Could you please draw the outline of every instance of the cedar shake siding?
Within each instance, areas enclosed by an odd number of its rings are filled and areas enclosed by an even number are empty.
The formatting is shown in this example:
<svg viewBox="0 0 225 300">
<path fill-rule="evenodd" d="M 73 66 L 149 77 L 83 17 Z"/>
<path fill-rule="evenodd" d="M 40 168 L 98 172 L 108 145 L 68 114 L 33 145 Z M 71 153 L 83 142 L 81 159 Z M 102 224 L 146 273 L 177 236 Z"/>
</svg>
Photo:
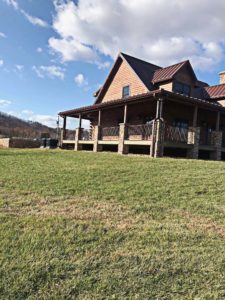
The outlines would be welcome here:
<svg viewBox="0 0 225 300">
<path fill-rule="evenodd" d="M 135 95 L 144 93 L 148 91 L 148 90 L 135 73 L 131 68 L 125 61 L 121 61 L 121 62 L 117 71 L 110 84 L 105 93 L 105 94 L 102 99 L 102 102 L 105 102 L 113 100 L 122 98 L 122 91 L 124 86 L 129 86 L 130 88 L 130 96 L 134 96 Z"/>
</svg>

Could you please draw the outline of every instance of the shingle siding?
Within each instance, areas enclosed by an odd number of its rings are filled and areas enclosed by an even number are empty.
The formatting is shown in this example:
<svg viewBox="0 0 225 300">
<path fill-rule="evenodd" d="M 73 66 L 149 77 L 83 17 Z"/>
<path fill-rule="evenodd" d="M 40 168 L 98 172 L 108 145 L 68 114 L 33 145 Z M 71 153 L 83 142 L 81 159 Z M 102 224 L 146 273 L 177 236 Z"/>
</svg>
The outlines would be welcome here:
<svg viewBox="0 0 225 300">
<path fill-rule="evenodd" d="M 122 98 L 122 91 L 123 87 L 129 85 L 130 87 L 130 96 L 132 96 L 143 93 L 147 92 L 148 90 L 138 77 L 126 62 L 123 61 L 120 66 L 112 81 L 107 90 L 101 102 L 106 102 L 108 101 Z"/>
</svg>

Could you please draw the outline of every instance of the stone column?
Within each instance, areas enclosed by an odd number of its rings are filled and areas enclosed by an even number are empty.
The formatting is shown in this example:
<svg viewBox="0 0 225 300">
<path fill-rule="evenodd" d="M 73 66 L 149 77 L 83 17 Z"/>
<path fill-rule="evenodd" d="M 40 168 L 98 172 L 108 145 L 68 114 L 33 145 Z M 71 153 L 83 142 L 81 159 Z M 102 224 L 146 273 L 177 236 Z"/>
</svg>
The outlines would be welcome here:
<svg viewBox="0 0 225 300">
<path fill-rule="evenodd" d="M 79 141 L 81 136 L 81 132 L 82 128 L 78 127 L 76 130 L 75 137 L 75 143 L 74 150 L 77 151 L 82 150 L 82 145 L 79 144 Z"/>
<path fill-rule="evenodd" d="M 192 148 L 190 149 L 188 149 L 188 155 L 187 153 L 188 158 L 197 159 L 198 159 L 199 152 L 199 148 L 200 132 L 200 128 L 198 127 L 189 127 L 188 130 L 188 139 L 187 144 L 192 145 Z"/>
<path fill-rule="evenodd" d="M 126 124 L 122 123 L 118 125 L 120 126 L 119 133 L 119 138 L 118 153 L 121 154 L 127 154 L 129 149 L 128 150 L 128 145 L 126 145 L 125 146 L 124 141 L 126 137 Z"/>
<path fill-rule="evenodd" d="M 215 146 L 215 152 L 214 150 L 211 154 L 211 158 L 215 160 L 221 160 L 221 156 L 222 140 L 222 132 L 220 131 L 212 131 L 211 134 L 211 145 Z"/>
<path fill-rule="evenodd" d="M 153 141 L 155 141 L 154 144 L 154 157 L 163 157 L 164 147 L 164 141 L 165 125 L 163 120 L 162 119 L 158 119 L 154 121 L 154 126 Z"/>
<path fill-rule="evenodd" d="M 98 142 L 100 138 L 101 131 L 101 127 L 99 126 L 94 126 L 94 140 L 93 151 L 96 152 L 102 151 L 102 145 L 99 145 Z"/>
</svg>

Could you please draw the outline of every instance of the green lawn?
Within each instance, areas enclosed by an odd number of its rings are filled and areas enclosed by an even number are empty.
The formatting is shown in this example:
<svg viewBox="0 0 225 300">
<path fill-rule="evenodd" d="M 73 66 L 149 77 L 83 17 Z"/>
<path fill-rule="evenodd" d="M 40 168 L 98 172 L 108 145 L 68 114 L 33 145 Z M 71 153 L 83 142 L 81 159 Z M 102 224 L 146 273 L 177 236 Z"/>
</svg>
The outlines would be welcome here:
<svg viewBox="0 0 225 300">
<path fill-rule="evenodd" d="M 0 299 L 143 299 L 199 299 L 225 299 L 225 163 L 221 162 L 165 159 L 152 159 L 145 157 L 120 156 L 108 153 L 76 153 L 71 151 L 15 150 L 0 150 Z"/>
</svg>

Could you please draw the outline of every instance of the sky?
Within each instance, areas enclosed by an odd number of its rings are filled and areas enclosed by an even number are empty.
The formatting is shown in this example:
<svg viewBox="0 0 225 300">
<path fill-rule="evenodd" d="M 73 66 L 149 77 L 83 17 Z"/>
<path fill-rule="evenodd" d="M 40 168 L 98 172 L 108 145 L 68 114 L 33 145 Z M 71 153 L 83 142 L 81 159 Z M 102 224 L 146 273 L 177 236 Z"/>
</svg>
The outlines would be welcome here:
<svg viewBox="0 0 225 300">
<path fill-rule="evenodd" d="M 225 5 L 224 0 L 162 0 L 61 0 L 0 0 L 0 110 L 27 120 L 38 121 L 46 125 L 56 127 L 57 112 L 94 103 L 93 94 L 104 82 L 116 57 L 120 51 L 130 54 L 161 66 L 166 66 L 184 60 L 189 59 L 199 79 L 207 82 L 212 85 L 219 83 L 218 73 L 225 70 L 225 21 L 224 17 Z M 77 125 L 72 122 L 68 124 L 70 128 Z"/>
</svg>

